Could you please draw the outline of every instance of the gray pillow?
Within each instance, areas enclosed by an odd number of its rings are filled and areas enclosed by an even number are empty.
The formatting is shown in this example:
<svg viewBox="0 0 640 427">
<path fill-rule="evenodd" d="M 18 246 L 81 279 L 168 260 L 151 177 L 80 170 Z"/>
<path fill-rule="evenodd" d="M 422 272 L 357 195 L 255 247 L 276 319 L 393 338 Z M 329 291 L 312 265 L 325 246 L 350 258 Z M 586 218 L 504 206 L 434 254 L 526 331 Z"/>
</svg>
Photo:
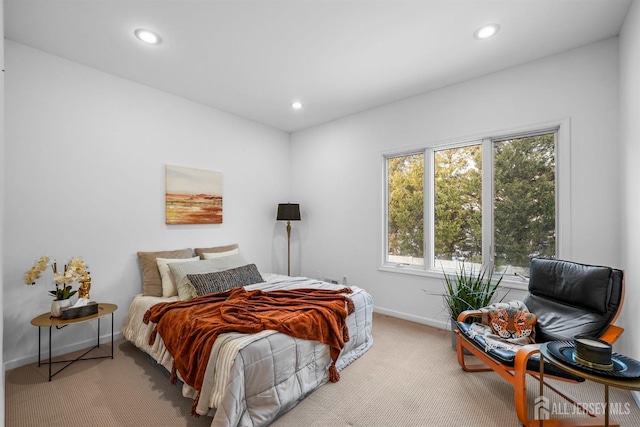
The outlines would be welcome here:
<svg viewBox="0 0 640 427">
<path fill-rule="evenodd" d="M 188 274 L 187 276 L 191 284 L 193 285 L 198 296 L 213 293 L 223 292 L 233 288 L 264 282 L 255 264 L 250 264 L 243 266 L 227 270 L 202 274 Z"/>
<path fill-rule="evenodd" d="M 229 251 L 236 249 L 240 249 L 239 248 L 238 244 L 232 244 L 230 245 L 222 246 L 206 248 L 195 248 L 195 252 L 201 259 L 205 259 L 203 254 L 206 253 L 221 253 Z"/>
<path fill-rule="evenodd" d="M 188 300 L 197 296 L 195 289 L 187 277 L 188 274 L 199 274 L 220 271 L 238 267 L 249 264 L 241 255 L 237 254 L 219 258 L 190 262 L 173 262 L 168 264 L 170 270 L 177 288 L 178 293 L 180 300 Z"/>
</svg>

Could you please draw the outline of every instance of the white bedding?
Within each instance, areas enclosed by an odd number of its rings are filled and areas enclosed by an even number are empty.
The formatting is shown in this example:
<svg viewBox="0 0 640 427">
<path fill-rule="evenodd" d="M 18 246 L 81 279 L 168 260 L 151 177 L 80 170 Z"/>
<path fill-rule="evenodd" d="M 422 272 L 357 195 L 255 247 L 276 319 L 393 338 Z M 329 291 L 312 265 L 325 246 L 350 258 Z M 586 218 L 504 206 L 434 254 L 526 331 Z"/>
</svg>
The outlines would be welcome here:
<svg viewBox="0 0 640 427">
<path fill-rule="evenodd" d="M 200 415 L 213 415 L 212 426 L 259 426 L 268 424 L 280 415 L 294 407 L 300 400 L 328 380 L 328 369 L 331 363 L 329 347 L 318 342 L 294 338 L 274 331 L 265 331 L 251 335 L 236 333 L 221 334 L 213 345 L 196 411 Z M 171 372 L 172 358 L 159 335 L 152 346 L 148 344 L 149 336 L 156 324 L 150 323 L 145 325 L 142 321 L 144 313 L 157 302 L 177 301 L 179 297 L 165 298 L 137 295 L 133 300 L 122 327 L 123 336 Z M 336 365 L 339 371 L 366 352 L 373 343 L 371 332 L 373 305 L 370 295 L 358 287 L 350 287 L 354 292 L 348 296 L 354 301 L 355 310 L 347 319 L 350 339 L 341 353 Z M 343 287 L 307 278 L 262 274 L 266 282 L 244 287 L 249 290 L 253 289 L 272 290 L 304 288 L 339 289 Z M 195 398 L 196 392 L 189 384 L 184 384 L 182 390 L 184 397 Z"/>
</svg>

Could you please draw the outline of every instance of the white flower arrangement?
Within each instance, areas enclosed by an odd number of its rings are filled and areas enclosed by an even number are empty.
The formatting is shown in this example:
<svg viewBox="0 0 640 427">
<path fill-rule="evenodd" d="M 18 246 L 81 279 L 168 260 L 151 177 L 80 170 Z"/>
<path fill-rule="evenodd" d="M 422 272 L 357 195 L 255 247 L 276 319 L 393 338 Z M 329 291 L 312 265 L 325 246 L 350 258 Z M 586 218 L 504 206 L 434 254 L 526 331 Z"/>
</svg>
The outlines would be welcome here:
<svg viewBox="0 0 640 427">
<path fill-rule="evenodd" d="M 44 272 L 49 265 L 53 270 L 56 289 L 48 292 L 59 300 L 67 299 L 74 295 L 78 291 L 72 290 L 71 284 L 76 281 L 80 282 L 90 280 L 88 267 L 81 257 L 73 257 L 65 266 L 63 274 L 57 274 L 57 265 L 55 261 L 46 256 L 42 256 L 29 272 L 26 273 L 24 280 L 27 285 L 34 285 L 42 272 Z"/>
</svg>

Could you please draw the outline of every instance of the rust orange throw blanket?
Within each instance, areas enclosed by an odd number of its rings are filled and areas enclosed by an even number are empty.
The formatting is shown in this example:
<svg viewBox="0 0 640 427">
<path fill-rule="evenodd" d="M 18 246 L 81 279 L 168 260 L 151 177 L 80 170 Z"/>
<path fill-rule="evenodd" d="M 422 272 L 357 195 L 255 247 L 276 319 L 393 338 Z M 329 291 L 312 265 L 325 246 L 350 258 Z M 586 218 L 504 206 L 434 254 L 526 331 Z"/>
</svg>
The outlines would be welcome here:
<svg viewBox="0 0 640 427">
<path fill-rule="evenodd" d="M 352 300 L 343 294 L 352 293 L 348 287 L 339 290 L 307 289 L 282 290 L 266 292 L 259 290 L 248 291 L 243 288 L 235 288 L 229 291 L 200 296 L 188 301 L 161 303 L 152 306 L 145 314 L 143 320 L 146 325 L 150 321 L 157 324 L 150 337 L 149 343 L 154 344 L 156 333 L 160 333 L 166 347 L 173 357 L 172 378 L 174 382 L 176 369 L 187 383 L 200 392 L 213 343 L 219 334 L 228 332 L 255 333 L 265 330 L 274 330 L 298 338 L 319 341 L 329 346 L 332 363 L 330 367 L 330 381 L 335 382 L 340 379 L 335 363 L 344 345 L 349 339 L 346 318 L 354 309 Z"/>
</svg>

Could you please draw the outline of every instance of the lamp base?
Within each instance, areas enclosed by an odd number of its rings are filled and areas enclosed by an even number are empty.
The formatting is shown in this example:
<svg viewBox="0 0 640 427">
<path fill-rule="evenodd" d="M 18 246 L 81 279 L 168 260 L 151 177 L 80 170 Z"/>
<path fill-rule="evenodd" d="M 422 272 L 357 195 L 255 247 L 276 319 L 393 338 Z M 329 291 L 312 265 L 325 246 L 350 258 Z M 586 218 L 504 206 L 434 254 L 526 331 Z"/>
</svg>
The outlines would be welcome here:
<svg viewBox="0 0 640 427">
<path fill-rule="evenodd" d="M 287 221 L 286 229 L 287 231 L 287 247 L 288 245 L 287 258 L 288 264 L 287 275 L 289 276 L 291 275 L 290 270 L 290 242 L 291 226 L 290 221 Z"/>
</svg>

